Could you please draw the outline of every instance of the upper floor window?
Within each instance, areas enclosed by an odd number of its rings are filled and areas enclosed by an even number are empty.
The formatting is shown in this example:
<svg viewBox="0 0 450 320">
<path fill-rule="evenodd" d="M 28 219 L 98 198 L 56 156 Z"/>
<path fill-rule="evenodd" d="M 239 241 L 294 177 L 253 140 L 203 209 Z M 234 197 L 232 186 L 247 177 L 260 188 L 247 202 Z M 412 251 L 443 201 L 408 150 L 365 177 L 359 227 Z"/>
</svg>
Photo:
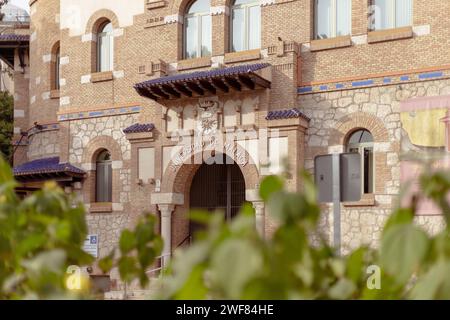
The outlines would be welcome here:
<svg viewBox="0 0 450 320">
<path fill-rule="evenodd" d="M 373 0 L 372 5 L 371 12 L 371 16 L 369 28 L 371 30 L 378 30 L 396 28 L 408 26 L 412 25 L 412 12 L 413 0 Z"/>
<path fill-rule="evenodd" d="M 261 30 L 261 15 L 260 2 L 253 0 L 235 0 L 232 7 L 231 22 L 231 46 L 232 51 L 240 51 L 260 48 Z"/>
<path fill-rule="evenodd" d="M 53 64 L 51 68 L 51 90 L 59 90 L 60 88 L 60 47 L 59 43 L 56 43 L 52 51 L 52 53 L 54 56 L 53 60 Z"/>
<path fill-rule="evenodd" d="M 98 156 L 96 160 L 96 189 L 95 198 L 96 202 L 112 202 L 112 166 L 111 155 L 108 150 L 103 150 Z"/>
<path fill-rule="evenodd" d="M 113 27 L 111 22 L 107 21 L 100 26 L 97 37 L 97 72 L 112 71 L 113 69 L 113 54 L 114 50 L 113 35 Z"/>
<path fill-rule="evenodd" d="M 351 0 L 315 0 L 315 39 L 324 39 L 347 35 L 351 34 Z"/>
<path fill-rule="evenodd" d="M 211 23 L 210 6 L 210 0 L 198 0 L 191 3 L 188 7 L 185 15 L 184 28 L 184 58 L 195 58 L 199 57 L 210 56 L 212 51 Z"/>
<path fill-rule="evenodd" d="M 372 134 L 368 130 L 364 129 L 359 129 L 351 134 L 348 141 L 347 148 L 347 152 L 353 152 L 361 154 L 361 167 L 362 177 L 361 182 L 362 186 L 363 194 L 368 194 L 373 193 L 374 179 L 374 167 L 373 146 L 373 142 L 374 142 Z"/>
</svg>

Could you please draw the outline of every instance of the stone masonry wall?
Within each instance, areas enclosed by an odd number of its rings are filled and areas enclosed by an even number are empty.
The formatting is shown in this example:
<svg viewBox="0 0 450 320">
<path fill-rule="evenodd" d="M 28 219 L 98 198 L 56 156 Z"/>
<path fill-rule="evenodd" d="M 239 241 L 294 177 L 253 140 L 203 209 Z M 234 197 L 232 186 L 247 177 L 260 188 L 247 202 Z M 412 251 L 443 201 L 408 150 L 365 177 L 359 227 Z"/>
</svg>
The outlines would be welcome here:
<svg viewBox="0 0 450 320">
<path fill-rule="evenodd" d="M 400 145 L 402 133 L 400 118 L 400 101 L 416 97 L 443 95 L 450 93 L 450 80 L 441 80 L 375 87 L 370 88 L 320 93 L 299 96 L 299 104 L 302 111 L 311 118 L 306 145 L 305 166 L 307 170 L 313 170 L 315 155 L 345 151 L 345 135 L 358 128 L 367 128 L 374 136 L 375 190 L 373 197 L 374 205 L 366 205 L 362 202 L 358 204 L 342 205 L 342 238 L 344 249 L 354 248 L 361 244 L 376 246 L 383 226 L 392 211 L 396 206 L 400 189 Z M 417 223 L 433 234 L 442 228 L 442 216 L 417 216 Z M 333 219 L 332 206 L 324 205 L 321 228 L 332 238 Z M 387 139 L 379 138 L 383 141 L 377 141 L 377 137 L 384 137 L 377 132 L 387 132 Z M 348 128 L 348 132 L 339 132 L 340 128 Z M 340 139 L 335 137 L 340 135 L 344 136 Z"/>
</svg>

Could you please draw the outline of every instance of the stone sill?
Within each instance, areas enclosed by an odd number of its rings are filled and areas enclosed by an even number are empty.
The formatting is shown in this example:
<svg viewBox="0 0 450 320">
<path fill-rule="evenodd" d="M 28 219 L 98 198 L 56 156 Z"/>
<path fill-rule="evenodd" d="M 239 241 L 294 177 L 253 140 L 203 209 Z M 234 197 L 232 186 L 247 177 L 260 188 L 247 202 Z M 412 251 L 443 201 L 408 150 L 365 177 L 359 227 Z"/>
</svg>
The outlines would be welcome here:
<svg viewBox="0 0 450 320">
<path fill-rule="evenodd" d="M 93 213 L 110 213 L 113 211 L 112 204 L 111 202 L 95 202 L 90 204 L 90 212 Z"/>
<path fill-rule="evenodd" d="M 234 52 L 226 53 L 224 57 L 224 63 L 231 63 L 247 61 L 252 60 L 257 60 L 261 58 L 261 53 L 260 49 L 253 49 L 255 50 L 250 50 Z"/>
<path fill-rule="evenodd" d="M 167 5 L 166 1 L 162 0 L 158 1 L 159 0 L 147 0 L 146 3 L 147 10 L 151 10 L 164 7 Z"/>
<path fill-rule="evenodd" d="M 188 130 L 184 130 L 174 131 L 166 132 L 166 137 L 169 138 L 175 137 L 188 136 L 193 136 L 194 134 L 194 130 L 192 129 Z"/>
<path fill-rule="evenodd" d="M 368 43 L 375 43 L 404 39 L 413 38 L 413 30 L 411 26 L 407 27 L 403 27 L 401 28 L 389 29 L 376 31 L 372 31 L 368 33 L 368 37 L 367 39 Z"/>
<path fill-rule="evenodd" d="M 206 57 L 202 57 L 189 59 L 181 60 L 180 60 L 177 65 L 177 70 L 180 71 L 192 69 L 206 67 L 210 67 L 212 64 L 210 55 Z"/>
<path fill-rule="evenodd" d="M 108 81 L 112 81 L 113 79 L 113 72 L 111 71 L 107 71 L 105 72 L 100 72 L 92 73 L 91 76 L 91 81 L 92 83 Z"/>
<path fill-rule="evenodd" d="M 134 133 L 127 133 L 125 134 L 127 139 L 130 141 L 139 140 L 143 140 L 154 141 L 153 134 L 153 132 L 138 132 Z"/>
<path fill-rule="evenodd" d="M 370 206 L 374 206 L 376 205 L 375 200 L 375 196 L 372 192 L 372 194 L 363 194 L 360 201 L 350 202 L 345 202 L 342 204 L 346 207 L 357 207 Z"/>
<path fill-rule="evenodd" d="M 58 89 L 53 89 L 55 90 L 51 90 L 50 93 L 50 99 L 59 99 L 60 97 L 60 90 Z"/>
<path fill-rule="evenodd" d="M 315 51 L 327 50 L 332 49 L 348 47 L 352 46 L 351 36 L 347 36 L 342 36 L 333 38 L 325 39 L 312 40 L 310 43 L 310 51 L 314 52 Z"/>
</svg>

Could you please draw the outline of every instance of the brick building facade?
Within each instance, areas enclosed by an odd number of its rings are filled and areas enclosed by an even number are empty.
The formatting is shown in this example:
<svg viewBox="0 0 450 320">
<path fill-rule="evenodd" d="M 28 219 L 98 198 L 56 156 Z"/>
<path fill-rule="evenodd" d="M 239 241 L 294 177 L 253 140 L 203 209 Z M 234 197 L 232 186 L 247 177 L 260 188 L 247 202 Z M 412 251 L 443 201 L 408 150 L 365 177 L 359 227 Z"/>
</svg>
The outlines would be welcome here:
<svg viewBox="0 0 450 320">
<path fill-rule="evenodd" d="M 398 14 L 410 17 L 401 25 L 393 19 L 388 27 L 373 27 L 370 20 L 388 13 L 377 11 L 376 3 L 368 0 L 349 1 L 345 34 L 338 34 L 339 26 L 323 36 L 318 34 L 319 6 L 315 0 L 199 1 L 197 12 L 195 2 L 187 0 L 115 0 L 31 0 L 28 52 L 15 48 L 16 128 L 15 174 L 23 184 L 24 192 L 37 188 L 44 179 L 57 179 L 68 192 L 75 192 L 86 207 L 90 233 L 98 235 L 100 257 L 105 255 L 116 245 L 120 230 L 132 226 L 142 212 L 152 212 L 161 216 L 161 232 L 166 240 L 164 254 L 168 255 L 191 236 L 191 227 L 187 214 L 192 202 L 209 202 L 193 196 L 193 184 L 199 185 L 195 192 L 203 192 L 199 171 L 208 174 L 202 163 L 221 153 L 235 160 L 242 176 L 224 172 L 225 191 L 214 185 L 226 199 L 223 208 L 233 216 L 233 199 L 251 201 L 255 209 L 256 225 L 261 234 L 270 234 L 273 224 L 258 196 L 259 181 L 267 174 L 285 173 L 289 190 L 298 190 L 302 185 L 297 173 L 304 168 L 313 172 L 315 155 L 358 150 L 363 156 L 362 201 L 342 204 L 342 242 L 346 249 L 362 244 L 376 245 L 383 224 L 397 202 L 402 178 L 401 154 L 423 143 L 410 140 L 411 132 L 403 127 L 402 107 L 413 105 L 404 116 L 405 120 L 421 107 L 439 110 L 449 108 L 450 80 L 450 18 L 450 2 L 446 0 L 405 1 L 411 5 L 395 7 Z M 441 215 L 426 211 L 416 219 L 432 233 L 442 227 Z M 329 205 L 324 205 L 321 228 L 332 239 L 332 216 Z M 241 30 L 235 21 L 240 9 L 245 12 Z M 238 32 L 244 32 L 242 50 L 236 50 L 237 44 Z M 111 54 L 98 50 L 105 42 L 113 49 Z M 337 3 L 333 0 L 327 10 L 336 10 Z M 204 28 L 192 38 L 191 29 Z M 201 44 L 191 50 L 193 39 Z M 445 126 L 437 118 L 436 127 Z M 418 97 L 423 103 L 414 103 Z"/>
</svg>

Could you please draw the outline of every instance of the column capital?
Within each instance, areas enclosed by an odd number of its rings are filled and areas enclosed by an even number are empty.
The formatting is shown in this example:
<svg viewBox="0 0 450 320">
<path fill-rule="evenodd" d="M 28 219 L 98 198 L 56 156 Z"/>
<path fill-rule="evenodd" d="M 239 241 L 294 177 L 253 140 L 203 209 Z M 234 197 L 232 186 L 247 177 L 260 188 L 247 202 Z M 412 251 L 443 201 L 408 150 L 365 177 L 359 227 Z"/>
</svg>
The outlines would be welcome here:
<svg viewBox="0 0 450 320">
<path fill-rule="evenodd" d="M 175 208 L 175 205 L 173 204 L 157 204 L 158 208 L 161 212 L 161 216 L 166 217 L 170 217 Z"/>
<path fill-rule="evenodd" d="M 264 213 L 264 211 L 265 203 L 261 201 L 256 201 L 252 202 L 252 205 L 255 210 L 255 212 L 257 215 L 259 214 L 263 215 Z"/>
</svg>

